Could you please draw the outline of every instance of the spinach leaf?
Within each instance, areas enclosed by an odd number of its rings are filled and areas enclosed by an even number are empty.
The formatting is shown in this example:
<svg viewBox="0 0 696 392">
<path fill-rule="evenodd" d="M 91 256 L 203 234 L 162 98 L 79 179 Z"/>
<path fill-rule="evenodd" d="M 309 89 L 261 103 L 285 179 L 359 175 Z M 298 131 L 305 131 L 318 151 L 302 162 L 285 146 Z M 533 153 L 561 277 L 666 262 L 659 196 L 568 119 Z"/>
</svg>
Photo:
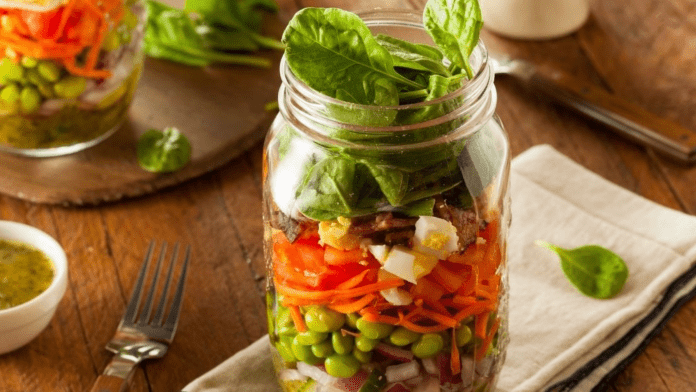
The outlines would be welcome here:
<svg viewBox="0 0 696 392">
<path fill-rule="evenodd" d="M 144 50 L 151 57 L 161 58 L 193 66 L 204 66 L 216 62 L 230 63 L 262 67 L 270 67 L 270 60 L 254 56 L 238 54 L 230 54 L 213 49 L 210 44 L 198 31 L 202 27 L 199 23 L 191 18 L 187 12 L 167 6 L 154 0 L 150 0 L 146 3 L 147 19 L 147 26 L 144 38 Z"/>
<path fill-rule="evenodd" d="M 297 13 L 289 23 L 283 35 L 282 41 L 286 44 L 286 58 L 289 66 L 296 76 L 315 90 L 329 96 L 360 104 L 384 106 L 399 102 L 389 95 L 378 92 L 377 86 L 389 91 L 397 91 L 395 85 L 400 84 L 418 89 L 424 87 L 400 75 L 394 70 L 392 59 L 388 51 L 379 45 L 364 22 L 355 14 L 335 8 L 305 8 Z"/>
<path fill-rule="evenodd" d="M 429 0 L 425 7 L 424 14 L 424 25 L 436 44 L 441 48 L 453 65 L 465 70 L 469 78 L 474 76 L 469 62 L 469 58 L 478 42 L 480 30 L 483 24 L 480 7 L 477 0 Z"/>
<path fill-rule="evenodd" d="M 598 299 L 605 299 L 612 298 L 620 292 L 627 280 L 629 271 L 623 260 L 617 255 L 608 249 L 595 245 L 589 245 L 571 249 L 565 249 L 543 241 L 536 241 L 537 245 L 547 248 L 557 253 L 561 260 L 561 266 L 568 280 L 582 293 L 590 297 Z"/>
<path fill-rule="evenodd" d="M 149 171 L 154 172 L 171 172 L 179 169 L 189 162 L 191 155 L 191 146 L 187 138 L 175 128 L 171 127 L 161 131 L 154 129 L 150 129 L 141 136 L 137 144 L 137 156 L 140 166 Z"/>
<path fill-rule="evenodd" d="M 380 188 L 390 205 L 395 206 L 402 206 L 402 200 L 408 192 L 409 174 L 393 166 L 383 165 L 365 160 L 363 162 L 368 168 L 371 174 L 378 184 Z"/>
<path fill-rule="evenodd" d="M 422 44 L 416 44 L 393 37 L 380 34 L 375 37 L 378 43 L 383 47 L 388 50 L 392 57 L 393 63 L 395 67 L 406 68 L 446 76 L 450 76 L 449 72 L 443 63 L 443 54 L 437 48 Z"/>
<path fill-rule="evenodd" d="M 327 220 L 334 219 L 339 216 L 351 216 L 355 202 L 355 197 L 360 189 L 356 184 L 357 163 L 351 159 L 338 156 L 332 156 L 324 159 L 315 164 L 309 171 L 306 178 L 298 191 L 297 204 L 300 211 L 309 218 L 319 220 Z"/>
</svg>

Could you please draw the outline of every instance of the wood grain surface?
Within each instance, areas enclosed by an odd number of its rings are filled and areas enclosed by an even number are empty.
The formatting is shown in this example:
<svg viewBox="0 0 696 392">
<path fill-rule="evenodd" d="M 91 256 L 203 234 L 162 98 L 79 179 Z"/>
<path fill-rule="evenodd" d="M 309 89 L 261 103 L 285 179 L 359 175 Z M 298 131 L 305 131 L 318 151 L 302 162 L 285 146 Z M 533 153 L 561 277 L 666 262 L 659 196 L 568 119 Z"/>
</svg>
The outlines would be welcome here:
<svg viewBox="0 0 696 392">
<path fill-rule="evenodd" d="M 180 326 L 174 343 L 164 359 L 149 361 L 135 372 L 130 391 L 176 391 L 266 333 L 263 297 L 264 262 L 262 258 L 261 185 L 261 147 L 260 143 L 216 170 L 153 194 L 98 206 L 72 207 L 42 205 L 0 195 L 0 219 L 25 222 L 52 234 L 66 249 L 70 266 L 69 288 L 50 326 L 29 345 L 0 358 L 0 392 L 31 391 L 88 391 L 111 357 L 104 347 L 116 328 L 136 276 L 142 256 L 151 238 L 192 244 L 193 257 Z M 691 0 L 595 0 L 590 21 L 576 34 L 550 41 L 513 41 L 487 33 L 482 36 L 485 43 L 540 65 L 545 70 L 559 69 L 690 128 L 696 130 L 696 74 L 693 60 L 696 49 L 696 7 Z M 676 164 L 554 104 L 511 79 L 502 78 L 495 82 L 499 93 L 498 112 L 509 134 L 513 156 L 537 144 L 547 143 L 612 182 L 667 207 L 696 215 L 696 168 Z M 613 379 L 609 392 L 679 392 L 696 390 L 696 302 L 687 303 L 634 361 Z M 420 9 L 426 0 L 280 0 L 281 12 L 272 28 L 282 32 L 282 25 L 299 7 L 335 5 L 353 10 L 386 6 Z M 249 116 L 241 126 L 252 129 L 262 126 L 262 116 Z M 233 68 L 232 72 L 253 75 L 243 68 Z M 250 92 L 244 92 L 249 100 L 260 99 Z M 187 83 L 187 74 L 181 74 L 181 83 Z"/>
</svg>

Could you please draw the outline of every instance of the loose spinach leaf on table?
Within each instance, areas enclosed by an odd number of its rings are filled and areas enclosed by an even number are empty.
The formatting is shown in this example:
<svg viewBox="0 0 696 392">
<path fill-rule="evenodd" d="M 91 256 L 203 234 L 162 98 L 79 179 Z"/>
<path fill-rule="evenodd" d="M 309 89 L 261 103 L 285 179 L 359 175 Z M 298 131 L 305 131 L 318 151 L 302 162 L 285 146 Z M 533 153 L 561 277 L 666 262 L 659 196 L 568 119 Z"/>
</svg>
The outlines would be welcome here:
<svg viewBox="0 0 696 392">
<path fill-rule="evenodd" d="M 137 156 L 140 166 L 149 171 L 154 172 L 171 172 L 179 169 L 189 162 L 191 155 L 191 145 L 187 138 L 175 128 L 171 127 L 161 131 L 154 129 L 150 129 L 141 136 L 137 144 Z"/>
<path fill-rule="evenodd" d="M 425 7 L 424 14 L 424 25 L 436 44 L 441 48 L 447 58 L 451 61 L 453 66 L 464 69 L 469 78 L 473 77 L 473 72 L 470 65 L 469 58 L 478 41 L 480 30 L 483 24 L 480 7 L 477 0 L 429 0 Z"/>
<path fill-rule="evenodd" d="M 536 241 L 537 245 L 547 248 L 557 253 L 561 260 L 561 266 L 566 277 L 580 292 L 592 298 L 603 299 L 612 298 L 620 292 L 627 280 L 629 271 L 623 260 L 617 255 L 608 249 L 595 245 L 589 245 L 571 249 L 565 249 L 543 241 Z"/>
</svg>

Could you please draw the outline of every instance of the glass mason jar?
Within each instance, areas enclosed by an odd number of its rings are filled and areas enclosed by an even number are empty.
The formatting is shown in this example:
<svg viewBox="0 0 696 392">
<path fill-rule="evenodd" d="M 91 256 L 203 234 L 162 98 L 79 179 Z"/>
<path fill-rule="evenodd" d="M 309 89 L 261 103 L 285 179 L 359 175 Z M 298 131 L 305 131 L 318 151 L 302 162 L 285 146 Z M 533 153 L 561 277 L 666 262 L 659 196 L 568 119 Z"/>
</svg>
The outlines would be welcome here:
<svg viewBox="0 0 696 392">
<path fill-rule="evenodd" d="M 340 101 L 314 91 L 294 76 L 284 59 L 281 63 L 282 84 L 279 94 L 280 113 L 271 126 L 266 141 L 263 160 L 265 249 L 267 268 L 267 312 L 274 363 L 281 386 L 286 391 L 492 391 L 505 356 L 507 341 L 507 285 L 506 246 L 509 223 L 509 146 L 504 129 L 494 112 L 497 98 L 486 49 L 480 42 L 470 59 L 476 76 L 446 96 L 432 101 L 389 107 L 365 106 Z M 420 43 L 433 44 L 423 29 L 420 16 L 407 11 L 381 11 L 359 14 L 374 33 L 382 33 Z"/>
<path fill-rule="evenodd" d="M 142 40 L 145 16 L 143 3 L 139 0 L 113 0 L 96 2 L 83 0 L 44 1 L 42 6 L 25 1 L 16 0 L 16 6 L 9 6 L 6 0 L 0 8 L 0 150 L 21 155 L 39 157 L 64 155 L 82 150 L 98 143 L 114 133 L 126 118 L 143 66 Z"/>
</svg>

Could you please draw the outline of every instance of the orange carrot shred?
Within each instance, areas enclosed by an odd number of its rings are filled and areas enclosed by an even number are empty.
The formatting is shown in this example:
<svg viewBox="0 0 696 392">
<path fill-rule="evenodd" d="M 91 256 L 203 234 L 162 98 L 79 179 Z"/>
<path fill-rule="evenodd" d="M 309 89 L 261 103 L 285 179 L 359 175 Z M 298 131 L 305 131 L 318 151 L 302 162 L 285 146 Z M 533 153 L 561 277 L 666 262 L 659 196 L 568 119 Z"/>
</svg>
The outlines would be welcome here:
<svg viewBox="0 0 696 392">
<path fill-rule="evenodd" d="M 358 312 L 366 306 L 377 297 L 375 294 L 367 294 L 356 301 L 346 302 L 328 305 L 329 308 L 335 311 L 346 314 L 351 313 Z"/>
<path fill-rule="evenodd" d="M 455 335 L 456 333 L 453 327 L 451 337 L 452 335 L 451 344 L 452 349 L 451 352 L 451 357 L 450 362 L 452 375 L 458 375 L 461 371 L 461 361 Z"/>
<path fill-rule="evenodd" d="M 486 330 L 488 322 L 489 317 L 489 313 L 486 313 L 488 312 L 477 315 L 475 322 L 475 336 L 480 338 L 483 339 L 486 337 Z"/>
<path fill-rule="evenodd" d="M 292 319 L 298 332 L 303 332 L 307 331 L 307 328 L 304 322 L 302 315 L 298 306 L 292 306 L 288 309 L 290 309 Z"/>
<path fill-rule="evenodd" d="M 366 276 L 369 272 L 368 268 L 362 272 L 351 278 L 343 282 L 336 286 L 336 290 L 341 290 L 354 288 L 356 286 L 361 283 L 365 276 Z"/>
<path fill-rule="evenodd" d="M 500 323 L 500 319 L 496 319 L 492 326 L 490 331 L 483 341 L 478 349 L 475 354 L 475 360 L 481 360 L 485 355 L 494 337 L 498 330 Z"/>
</svg>

